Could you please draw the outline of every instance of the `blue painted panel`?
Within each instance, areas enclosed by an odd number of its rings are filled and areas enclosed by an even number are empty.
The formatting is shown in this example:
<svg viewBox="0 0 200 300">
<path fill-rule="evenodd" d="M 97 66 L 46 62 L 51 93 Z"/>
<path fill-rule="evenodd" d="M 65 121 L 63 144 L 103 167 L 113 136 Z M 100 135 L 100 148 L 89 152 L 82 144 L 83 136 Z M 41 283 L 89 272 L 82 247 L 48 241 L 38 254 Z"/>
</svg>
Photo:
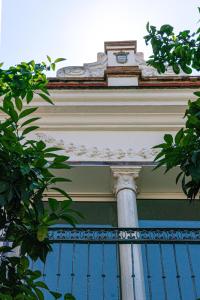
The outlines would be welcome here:
<svg viewBox="0 0 200 300">
<path fill-rule="evenodd" d="M 45 273 L 44 279 L 46 283 L 52 290 L 61 292 L 62 293 L 72 293 L 76 298 L 76 300 L 119 300 L 119 284 L 118 271 L 117 256 L 116 245 L 109 245 L 95 244 L 91 245 L 85 244 L 58 244 L 53 244 L 53 251 L 47 258 L 45 267 L 43 267 L 41 262 L 36 262 L 32 268 L 37 269 Z M 45 300 L 51 300 L 49 296 L 46 296 Z M 90 226 L 93 227 L 104 227 L 102 226 Z"/>
<path fill-rule="evenodd" d="M 118 274 L 117 253 L 115 245 L 109 245 L 95 244 L 88 246 L 88 244 L 53 244 L 53 251 L 49 256 L 44 269 L 40 261 L 34 265 L 34 269 L 39 269 L 47 276 L 43 277 L 50 288 L 56 291 L 73 293 L 77 300 L 120 300 L 120 294 L 119 281 Z M 182 245 L 176 245 L 174 249 L 172 245 L 147 245 L 149 274 L 148 273 L 145 251 L 145 246 L 142 244 L 142 250 L 145 280 L 147 299 L 158 300 L 180 300 L 190 300 L 200 298 L 200 246 L 198 245 Z M 190 228 L 200 227 L 200 222 L 196 221 L 163 221 L 148 220 L 144 221 L 140 221 L 140 227 L 175 227 L 179 228 L 184 227 L 192 227 Z M 148 276 L 149 275 L 150 290 L 148 284 Z M 194 282 L 196 285 L 196 291 L 194 287 Z M 48 295 L 46 299 L 51 300 Z M 188 257 L 188 252 L 190 255 L 190 260 Z"/>
<path fill-rule="evenodd" d="M 172 299 L 177 300 L 181 299 L 185 300 L 192 299 L 196 300 L 200 295 L 200 245 L 188 245 L 188 249 L 186 245 L 176 245 L 174 250 L 173 245 L 162 245 L 162 250 L 160 251 L 160 245 L 147 245 L 148 253 L 148 260 L 151 278 L 150 278 L 152 298 L 150 296 L 148 282 L 148 276 L 145 252 L 145 246 L 142 245 L 143 262 L 144 268 L 147 299 L 160 300 Z M 183 227 L 193 228 L 200 227 L 200 221 L 171 221 L 165 220 L 161 221 L 151 220 L 140 221 L 140 227 L 144 227 L 148 228 L 155 227 L 170 227 L 185 228 Z M 164 286 L 166 289 L 167 297 L 166 299 Z M 188 257 L 189 254 L 192 260 Z M 165 278 L 162 278 L 164 274 Z M 177 278 L 177 275 L 181 277 Z"/>
</svg>

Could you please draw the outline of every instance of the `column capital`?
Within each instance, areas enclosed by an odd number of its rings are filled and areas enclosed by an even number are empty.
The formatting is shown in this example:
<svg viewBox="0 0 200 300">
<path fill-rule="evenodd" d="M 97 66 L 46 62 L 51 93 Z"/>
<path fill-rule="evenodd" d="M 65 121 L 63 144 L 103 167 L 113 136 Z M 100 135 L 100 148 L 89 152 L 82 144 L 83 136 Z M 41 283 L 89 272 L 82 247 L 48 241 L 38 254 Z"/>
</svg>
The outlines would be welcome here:
<svg viewBox="0 0 200 300">
<path fill-rule="evenodd" d="M 113 191 L 116 195 L 120 190 L 128 189 L 134 191 L 136 194 L 137 188 L 136 184 L 136 180 L 138 177 L 142 167 L 140 166 L 130 167 L 124 167 L 116 166 L 118 167 L 113 166 L 113 168 L 111 165 L 111 170 L 114 182 Z"/>
</svg>

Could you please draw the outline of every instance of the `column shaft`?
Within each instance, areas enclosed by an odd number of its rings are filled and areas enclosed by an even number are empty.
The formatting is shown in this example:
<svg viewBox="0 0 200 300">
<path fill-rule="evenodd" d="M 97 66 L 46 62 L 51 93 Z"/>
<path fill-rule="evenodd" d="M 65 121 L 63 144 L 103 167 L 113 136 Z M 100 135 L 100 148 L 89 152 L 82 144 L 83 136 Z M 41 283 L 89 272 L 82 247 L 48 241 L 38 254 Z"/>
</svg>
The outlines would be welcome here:
<svg viewBox="0 0 200 300">
<path fill-rule="evenodd" d="M 122 296 L 122 300 L 146 300 L 145 293 L 143 266 L 142 261 L 141 246 L 136 244 L 132 245 L 122 244 L 119 246 L 120 254 L 121 285 Z M 138 176 L 140 168 L 112 168 L 113 175 L 115 180 L 114 190 L 116 194 L 117 201 L 118 223 L 118 227 L 129 227 L 131 228 L 138 227 L 138 219 L 136 197 L 136 187 L 135 180 Z"/>
<path fill-rule="evenodd" d="M 145 296 L 144 279 L 142 259 L 141 246 L 136 244 L 132 245 L 128 245 L 122 244 L 120 247 L 120 258 L 121 280 L 122 296 L 122 300 L 145 300 Z M 136 196 L 133 190 L 124 189 L 119 191 L 117 195 L 118 226 L 121 227 L 132 227 L 130 228 L 138 227 L 138 218 L 136 200 Z M 136 277 L 131 277 L 134 275 Z"/>
</svg>

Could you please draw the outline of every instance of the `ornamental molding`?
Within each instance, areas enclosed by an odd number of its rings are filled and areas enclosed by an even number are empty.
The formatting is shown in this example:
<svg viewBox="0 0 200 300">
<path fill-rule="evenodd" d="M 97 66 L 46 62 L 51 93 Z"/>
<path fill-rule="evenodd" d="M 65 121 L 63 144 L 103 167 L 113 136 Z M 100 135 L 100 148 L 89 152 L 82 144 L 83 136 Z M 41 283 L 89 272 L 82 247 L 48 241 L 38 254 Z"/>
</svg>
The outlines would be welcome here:
<svg viewBox="0 0 200 300">
<path fill-rule="evenodd" d="M 100 53 L 97 53 L 97 61 L 92 63 L 86 63 L 82 65 L 84 66 L 69 66 L 58 69 L 56 76 L 58 77 L 71 78 L 78 78 L 97 77 L 101 77 L 103 78 L 108 65 L 108 58 L 106 54 L 102 52 L 98 52 Z M 144 58 L 144 54 L 142 52 L 138 52 L 133 54 L 135 63 L 132 65 L 137 66 L 138 66 L 142 73 L 143 78 L 144 77 L 148 77 L 171 76 L 182 76 L 187 75 L 183 72 L 179 73 L 179 75 L 175 74 L 173 71 L 172 67 L 169 67 L 165 73 L 163 74 L 158 73 L 156 69 L 152 66 L 148 66 L 147 63 Z M 121 51 L 113 54 L 120 58 L 122 62 L 122 55 L 123 53 L 126 58 L 122 63 L 126 63 L 127 61 L 128 52 Z"/>
<path fill-rule="evenodd" d="M 47 145 L 52 146 L 59 147 L 63 150 L 65 155 L 69 156 L 69 160 L 74 161 L 132 161 L 153 161 L 157 153 L 157 149 L 145 148 L 141 148 L 140 150 L 136 150 L 133 148 L 123 149 L 125 148 L 103 147 L 101 148 L 96 146 L 90 147 L 82 144 L 78 145 L 74 143 L 67 143 L 62 139 L 57 139 L 51 136 L 44 133 L 36 133 L 37 140 L 43 140 Z"/>
<path fill-rule="evenodd" d="M 184 76 L 188 75 L 186 74 L 182 71 L 178 74 L 174 73 L 173 69 L 172 67 L 168 67 L 166 71 L 162 74 L 158 73 L 156 69 L 154 67 L 147 65 L 147 63 L 144 59 L 144 53 L 142 52 L 139 52 L 135 53 L 135 61 L 140 70 L 141 70 L 143 78 L 144 77 L 151 77 L 168 76 Z"/>
<path fill-rule="evenodd" d="M 141 166 L 127 167 L 118 167 L 112 166 L 111 169 L 113 176 L 114 177 L 116 178 L 124 176 L 130 176 L 134 178 L 135 179 L 137 179 L 138 178 L 142 167 Z"/>
<path fill-rule="evenodd" d="M 92 63 L 86 63 L 82 66 L 71 66 L 62 68 L 57 71 L 57 77 L 104 77 L 104 71 L 106 70 L 107 64 L 107 55 L 104 53 L 101 52 L 97 54 L 97 61 Z"/>
<path fill-rule="evenodd" d="M 200 240 L 200 228 L 135 228 L 93 228 L 89 227 L 81 228 L 69 228 L 65 226 L 60 227 L 56 227 L 48 229 L 48 236 L 51 242 L 57 243 L 62 242 L 76 242 L 103 243 L 140 244 L 149 243 L 153 243 L 157 244 L 161 243 L 168 244 L 183 244 L 187 243 L 192 244 L 199 244 Z"/>
</svg>

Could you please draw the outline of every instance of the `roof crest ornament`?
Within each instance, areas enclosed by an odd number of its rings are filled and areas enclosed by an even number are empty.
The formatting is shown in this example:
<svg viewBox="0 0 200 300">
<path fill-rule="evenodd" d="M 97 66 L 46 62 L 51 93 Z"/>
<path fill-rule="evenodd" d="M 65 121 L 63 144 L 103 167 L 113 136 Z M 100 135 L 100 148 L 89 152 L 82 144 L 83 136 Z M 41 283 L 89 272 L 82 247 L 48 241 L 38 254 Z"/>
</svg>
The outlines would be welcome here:
<svg viewBox="0 0 200 300">
<path fill-rule="evenodd" d="M 100 51 L 97 55 L 97 61 L 92 63 L 86 63 L 82 66 L 72 66 L 64 67 L 58 70 L 57 73 L 57 77 L 64 77 L 68 78 L 73 77 L 104 77 L 104 71 L 106 70 L 107 64 L 107 56 L 105 53 L 101 52 Z"/>
<path fill-rule="evenodd" d="M 81 66 L 69 66 L 61 68 L 57 72 L 57 77 L 70 79 L 86 78 L 104 78 L 105 76 L 109 76 L 107 71 L 111 67 L 118 68 L 119 75 L 113 75 L 119 77 L 127 77 L 125 67 L 130 69 L 131 72 L 132 67 L 138 68 L 141 72 L 141 77 L 148 77 L 171 76 L 178 76 L 173 71 L 171 67 L 163 74 L 159 74 L 155 68 L 151 66 L 148 66 L 144 58 L 144 53 L 136 51 L 136 41 L 126 41 L 122 42 L 105 42 L 105 53 L 100 51 L 97 55 L 97 61 L 92 63 L 86 63 Z M 179 75 L 183 76 L 187 74 L 181 72 Z M 132 74 L 133 78 L 136 75 Z M 129 73 L 128 77 L 130 77 L 130 73 Z"/>
</svg>

